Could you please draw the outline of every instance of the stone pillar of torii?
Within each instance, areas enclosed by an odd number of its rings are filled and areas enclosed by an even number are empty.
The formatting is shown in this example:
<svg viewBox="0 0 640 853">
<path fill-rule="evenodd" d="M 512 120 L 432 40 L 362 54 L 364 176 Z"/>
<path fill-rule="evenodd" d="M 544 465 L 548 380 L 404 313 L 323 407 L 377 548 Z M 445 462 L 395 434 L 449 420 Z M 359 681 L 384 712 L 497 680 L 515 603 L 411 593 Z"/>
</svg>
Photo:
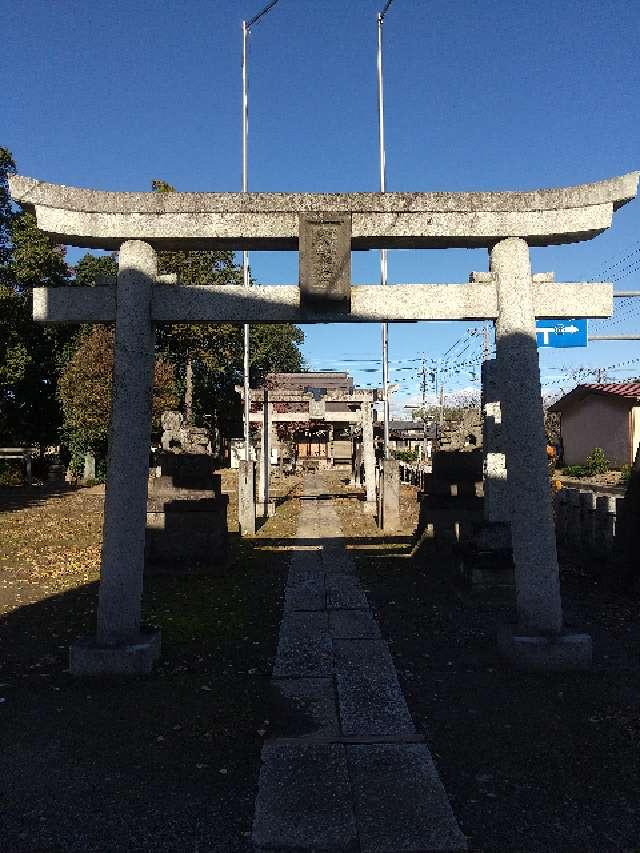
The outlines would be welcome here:
<svg viewBox="0 0 640 853">
<path fill-rule="evenodd" d="M 613 286 L 606 283 L 556 283 L 550 275 L 532 275 L 528 248 L 591 239 L 612 225 L 612 212 L 636 196 L 638 173 L 569 188 L 514 192 L 444 193 L 121 193 L 76 189 L 18 176 L 9 179 L 14 200 L 35 211 L 38 227 L 60 244 L 119 251 L 118 282 L 104 287 L 35 288 L 32 313 L 36 321 L 54 323 L 116 323 L 113 390 L 97 634 L 71 646 L 70 669 L 75 674 L 148 672 L 159 653 L 160 637 L 142 632 L 141 609 L 155 325 L 163 323 L 327 323 L 438 320 L 494 320 L 496 325 L 496 374 L 507 475 L 507 515 L 512 531 L 518 623 L 504 628 L 499 637 L 500 650 L 518 666 L 547 669 L 589 666 L 591 658 L 591 637 L 566 631 L 563 624 L 535 332 L 536 318 L 607 318 L 613 313 Z M 300 249 L 300 284 L 255 287 L 158 284 L 156 250 L 233 249 Z M 471 275 L 469 283 L 377 286 L 351 286 L 351 251 L 357 249 L 487 247 L 490 257 L 489 272 Z"/>
</svg>

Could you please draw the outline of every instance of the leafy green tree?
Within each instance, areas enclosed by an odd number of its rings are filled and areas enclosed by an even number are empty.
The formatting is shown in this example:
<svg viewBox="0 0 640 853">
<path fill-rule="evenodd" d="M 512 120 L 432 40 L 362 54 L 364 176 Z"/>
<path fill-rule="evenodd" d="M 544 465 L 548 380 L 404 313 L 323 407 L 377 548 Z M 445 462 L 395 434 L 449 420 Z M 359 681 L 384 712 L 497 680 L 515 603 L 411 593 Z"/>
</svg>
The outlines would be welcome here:
<svg viewBox="0 0 640 853">
<path fill-rule="evenodd" d="M 114 334 L 113 328 L 103 325 L 96 325 L 83 330 L 77 348 L 60 377 L 58 391 L 64 413 L 64 431 L 72 457 L 71 466 L 74 470 L 80 470 L 84 454 L 91 452 L 96 456 L 99 467 L 103 467 L 106 460 L 108 432 L 112 400 L 112 385 Z M 159 429 L 160 416 L 165 409 L 175 408 L 177 402 L 174 367 L 163 358 L 157 357 L 155 362 L 153 400 L 154 428 Z"/>
<path fill-rule="evenodd" d="M 31 289 L 36 286 L 59 286 L 69 279 L 69 270 L 61 247 L 52 246 L 46 237 L 36 228 L 35 218 L 12 203 L 8 189 L 8 176 L 15 171 L 15 164 L 9 150 L 0 147 L 0 444 L 37 444 L 43 452 L 47 444 L 56 443 L 61 422 L 61 412 L 56 395 L 57 369 L 73 330 L 45 327 L 33 323 L 31 316 Z"/>
<path fill-rule="evenodd" d="M 75 278 L 75 284 L 79 286 L 94 286 L 100 279 L 109 278 L 116 278 L 118 269 L 115 253 L 101 256 L 92 255 L 87 253 L 78 261 L 74 268 Z"/>
</svg>

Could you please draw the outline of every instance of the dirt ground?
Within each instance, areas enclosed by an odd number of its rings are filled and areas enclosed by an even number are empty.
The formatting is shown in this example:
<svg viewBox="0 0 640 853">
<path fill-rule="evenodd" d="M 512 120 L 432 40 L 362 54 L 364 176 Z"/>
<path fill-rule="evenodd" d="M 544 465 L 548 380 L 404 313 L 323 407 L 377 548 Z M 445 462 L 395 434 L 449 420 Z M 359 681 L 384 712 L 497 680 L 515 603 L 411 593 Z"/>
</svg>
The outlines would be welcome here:
<svg viewBox="0 0 640 853">
<path fill-rule="evenodd" d="M 144 619 L 162 630 L 163 657 L 153 676 L 129 681 L 74 682 L 65 671 L 68 642 L 94 629 L 102 504 L 101 489 L 46 493 L 14 489 L 0 495 L 0 850 L 21 851 L 248 851 L 262 740 L 279 727 L 270 702 L 269 679 L 277 639 L 288 558 L 299 509 L 300 481 L 288 477 L 276 489 L 278 512 L 251 539 L 239 539 L 233 472 L 223 471 L 222 486 L 230 495 L 231 562 L 215 574 L 188 577 L 152 576 L 145 580 Z M 640 761 L 640 636 L 639 601 L 575 562 L 562 567 L 563 598 L 567 623 L 593 634 L 595 663 L 591 672 L 559 675 L 526 675 L 504 666 L 497 657 L 494 638 L 497 624 L 513 615 L 510 595 L 474 592 L 460 584 L 453 555 L 429 542 L 412 557 L 417 510 L 414 489 L 402 486 L 402 529 L 383 537 L 352 488 L 337 480 L 333 494 L 343 529 L 390 647 L 416 724 L 426 736 L 456 814 L 475 851 L 640 851 Z"/>
</svg>

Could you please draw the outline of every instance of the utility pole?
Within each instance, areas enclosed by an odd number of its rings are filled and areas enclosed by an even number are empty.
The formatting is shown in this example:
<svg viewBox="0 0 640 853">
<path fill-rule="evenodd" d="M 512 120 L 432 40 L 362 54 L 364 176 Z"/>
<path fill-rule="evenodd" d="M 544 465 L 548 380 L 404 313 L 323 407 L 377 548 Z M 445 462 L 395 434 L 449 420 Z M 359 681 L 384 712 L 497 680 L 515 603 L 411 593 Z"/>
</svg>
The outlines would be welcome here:
<svg viewBox="0 0 640 853">
<path fill-rule="evenodd" d="M 384 18 L 393 0 L 387 0 L 383 10 L 377 14 L 377 75 L 379 150 L 380 187 L 380 193 L 386 192 L 386 161 L 385 146 L 383 66 L 383 26 Z M 384 459 L 388 459 L 389 425 L 389 375 L 388 352 L 388 322 L 383 322 L 382 327 L 383 373 L 384 416 L 383 451 Z M 388 283 L 388 249 L 380 249 L 380 284 L 385 287 Z"/>
<path fill-rule="evenodd" d="M 248 38 L 252 26 L 258 23 L 276 4 L 279 0 L 271 0 L 259 13 L 249 20 L 243 20 L 241 25 L 242 31 L 242 193 L 248 192 L 248 144 L 249 122 L 248 89 Z M 243 362 L 244 384 L 244 424 L 245 458 L 248 464 L 251 458 L 250 439 L 250 374 L 249 340 L 250 330 L 249 324 L 244 324 L 244 345 Z M 243 286 L 248 289 L 250 285 L 249 268 L 249 251 L 243 250 Z"/>
</svg>

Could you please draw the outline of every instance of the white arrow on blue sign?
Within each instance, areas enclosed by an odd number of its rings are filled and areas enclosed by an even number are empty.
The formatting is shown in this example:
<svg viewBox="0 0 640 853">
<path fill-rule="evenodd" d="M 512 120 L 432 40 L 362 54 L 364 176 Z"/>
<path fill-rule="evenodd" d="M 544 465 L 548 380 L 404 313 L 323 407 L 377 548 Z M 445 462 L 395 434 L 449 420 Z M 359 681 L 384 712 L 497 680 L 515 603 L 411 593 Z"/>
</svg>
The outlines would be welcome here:
<svg viewBox="0 0 640 853">
<path fill-rule="evenodd" d="M 587 319 L 559 320 L 538 320 L 536 324 L 536 335 L 538 348 L 552 347 L 553 348 L 586 347 L 588 342 L 588 323 Z"/>
</svg>

